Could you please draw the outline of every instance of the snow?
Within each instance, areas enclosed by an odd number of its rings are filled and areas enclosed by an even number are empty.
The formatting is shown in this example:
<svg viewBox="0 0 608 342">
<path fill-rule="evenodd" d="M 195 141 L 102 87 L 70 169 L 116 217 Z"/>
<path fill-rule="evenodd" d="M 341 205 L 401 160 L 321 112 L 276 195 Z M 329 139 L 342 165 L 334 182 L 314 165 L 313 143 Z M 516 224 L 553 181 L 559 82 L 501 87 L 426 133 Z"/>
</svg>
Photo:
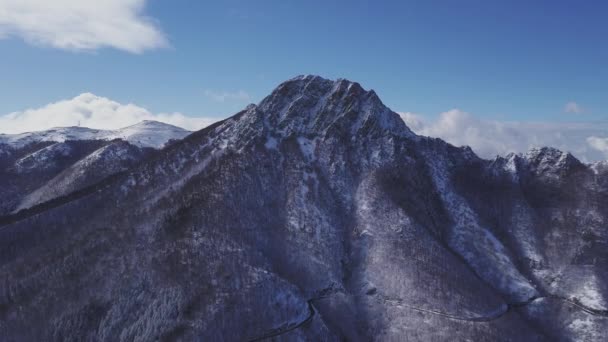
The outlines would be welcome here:
<svg viewBox="0 0 608 342">
<path fill-rule="evenodd" d="M 533 169 L 537 173 L 543 173 L 544 176 L 549 178 L 558 179 L 561 171 L 575 165 L 580 162 L 570 153 L 561 151 L 555 148 L 547 147 L 541 148 L 534 148 L 521 156 Z"/>
<path fill-rule="evenodd" d="M 464 199 L 453 189 L 448 176 L 448 162 L 440 158 L 434 153 L 429 153 L 427 159 L 433 180 L 444 205 L 454 223 L 448 244 L 468 262 L 479 276 L 490 283 L 502 292 L 508 294 L 515 301 L 524 301 L 536 295 L 537 291 L 518 270 L 511 260 L 509 253 L 502 243 L 486 228 L 481 226 L 477 215 Z"/>
<path fill-rule="evenodd" d="M 590 317 L 586 317 L 583 321 L 583 319 L 578 319 L 578 318 L 571 322 L 568 326 L 568 328 L 574 331 L 578 332 L 583 331 L 581 332 L 589 331 L 593 326 L 594 325 Z"/>
<path fill-rule="evenodd" d="M 601 162 L 597 162 L 590 165 L 590 169 L 597 175 L 602 173 L 608 171 L 608 161 L 599 161 Z"/>
<path fill-rule="evenodd" d="M 583 283 L 581 288 L 580 288 L 571 295 L 571 298 L 579 302 L 585 306 L 597 310 L 604 310 L 608 309 L 608 306 L 605 299 L 600 291 L 598 284 L 598 280 L 594 274 Z"/>
<path fill-rule="evenodd" d="M 517 166 L 516 162 L 517 156 L 514 154 L 512 154 L 508 156 L 507 162 L 504 167 L 504 170 L 509 173 L 517 177 Z"/>
<path fill-rule="evenodd" d="M 601 323 L 595 318 L 588 315 L 583 317 L 577 317 L 567 324 L 566 328 L 572 333 L 576 340 L 585 341 L 600 341 L 605 340 L 604 331 Z"/>
<path fill-rule="evenodd" d="M 100 130 L 81 127 L 67 127 L 53 128 L 45 131 L 16 134 L 0 134 L 0 144 L 6 144 L 14 148 L 20 148 L 36 142 L 63 142 L 67 140 L 105 140 L 122 139 L 140 147 L 162 148 L 170 139 L 182 139 L 191 132 L 178 127 L 154 121 L 141 121 L 143 122 L 117 130 Z"/>
<path fill-rule="evenodd" d="M 158 252 L 145 246 L 156 239 L 167 216 L 181 209 L 191 210 L 192 216 L 179 213 L 178 218 L 184 218 L 184 236 L 161 235 L 165 249 L 152 256 L 135 249 L 134 260 L 162 261 L 173 252 L 178 258 L 165 259 L 189 271 L 204 268 L 189 275 L 206 275 L 217 296 L 209 299 L 209 309 L 195 318 L 218 316 L 217 322 L 237 322 L 220 328 L 230 330 L 259 313 L 276 312 L 265 324 L 267 328 L 287 326 L 304 321 L 309 313 L 304 299 L 290 293 L 312 294 L 332 282 L 353 291 L 315 307 L 335 308 L 336 318 L 345 322 L 362 309 L 374 322 L 369 331 L 385 334 L 384 326 L 394 331 L 395 340 L 477 340 L 488 337 L 523 340 L 510 335 L 537 323 L 514 309 L 502 318 L 507 302 L 525 301 L 536 291 L 514 263 L 530 260 L 544 268 L 536 273 L 550 280 L 561 265 L 544 266 L 543 237 L 549 245 L 552 235 L 533 235 L 535 231 L 552 229 L 536 224 L 537 213 L 523 200 L 504 199 L 513 214 L 498 227 L 484 220 L 484 213 L 455 186 L 453 169 L 471 158 L 468 150 L 441 149 L 444 143 L 435 139 L 426 144 L 403 140 L 396 134 L 385 134 L 393 125 L 390 110 L 360 106 L 366 95 L 351 102 L 364 121 L 356 121 L 353 115 L 343 116 L 346 99 L 328 98 L 324 88 L 318 95 L 297 98 L 292 102 L 280 101 L 269 113 L 251 107 L 247 112 L 189 140 L 123 177 L 99 199 L 117 200 L 117 209 L 100 218 L 125 216 L 125 228 L 135 223 L 134 238 L 107 250 L 121 258 L 142 244 L 144 252 Z M 576 283 L 550 289 L 541 281 L 542 290 L 597 307 L 604 305 L 601 268 L 597 280 L 564 273 Z M 548 297 L 529 304 L 534 316 L 545 314 L 550 326 L 559 323 L 573 330 L 593 330 L 593 325 L 576 311 L 564 324 L 556 318 L 561 311 L 544 309 L 552 299 Z M 512 158 L 497 162 L 496 175 L 511 172 L 526 175 L 526 161 Z M 121 136 L 147 142 L 144 132 L 156 130 L 153 126 L 145 128 L 129 127 L 121 131 Z M 421 188 L 385 180 L 387 168 L 420 183 Z M 601 210 L 575 211 L 571 214 L 601 227 Z M 395 186 L 396 191 L 412 191 L 407 200 L 420 201 L 420 208 L 388 194 L 386 186 Z M 496 322 L 458 322 L 440 317 L 442 313 L 463 318 L 497 317 Z M 114 158 L 111 150 L 102 148 L 80 162 L 88 167 L 107 154 Z M 63 232 L 89 227 L 88 218 L 75 216 Z M 150 298 L 164 298 L 164 285 L 150 282 Z M 276 275 L 294 287 L 292 292 L 268 282 Z M 91 208 L 89 199 L 65 209 L 78 215 L 78 208 Z M 122 221 L 117 221 L 116 231 L 102 247 L 121 237 Z M 277 115 L 282 108 L 289 108 L 286 121 L 279 121 Z M 200 303 L 202 298 L 189 298 L 186 290 L 182 303 Z M 235 308 L 239 316 L 226 316 L 226 304 Z M 49 215 L 39 218 L 61 223 L 62 217 Z M 417 314 L 407 311 L 396 314 L 392 307 L 418 310 Z M 356 127 L 356 140 L 347 141 L 351 127 Z M 60 252 L 58 260 L 50 260 L 51 270 L 62 261 Z M 237 212 L 242 219 L 221 220 Z M 341 134 L 326 130 L 335 123 Z M 347 84 L 349 90 L 358 91 L 353 83 Z M 260 292 L 242 291 L 256 286 Z M 78 300 L 74 308 L 80 310 L 83 301 Z M 156 307 L 157 301 L 151 300 L 147 307 Z M 314 319 L 325 319 L 319 310 Z M 293 142 L 295 150 L 281 143 Z M 268 207 L 278 202 L 278 211 Z M 46 293 L 53 303 L 55 293 Z M 109 191 L 123 191 L 121 197 Z M 277 310 L 277 304 L 290 310 Z M 409 328 L 416 334 L 403 334 Z M 364 299 L 355 297 L 361 290 Z M 163 325 L 168 319 L 158 316 Z"/>
<path fill-rule="evenodd" d="M 143 121 L 141 123 L 114 131 L 109 131 L 104 140 L 111 140 L 116 138 L 120 138 L 140 147 L 162 148 L 169 140 L 176 139 L 182 139 L 191 132 L 174 126 L 153 121 Z"/>
<path fill-rule="evenodd" d="M 16 161 L 15 165 L 17 172 L 23 172 L 27 170 L 42 170 L 50 168 L 55 165 L 57 157 L 62 156 L 68 156 L 72 149 L 67 145 L 59 143 L 55 143 L 28 155 Z"/>
<path fill-rule="evenodd" d="M 405 136 L 415 139 L 416 137 L 399 117 L 382 103 L 373 90 L 366 91 L 357 83 L 342 79 L 332 81 L 316 76 L 299 76 L 282 84 L 269 96 L 259 104 L 260 111 L 266 114 L 265 127 L 274 127 L 276 131 L 284 136 L 297 135 L 295 136 L 323 135 L 336 125 L 348 124 L 352 135 L 356 134 L 365 127 L 372 127 L 399 136 Z M 352 116 L 353 112 L 357 112 L 356 118 Z"/>
<path fill-rule="evenodd" d="M 104 131 L 97 130 L 81 127 L 63 127 L 61 128 L 53 128 L 46 131 L 22 133 L 20 134 L 0 134 L 0 143 L 6 144 L 14 148 L 19 148 L 35 142 L 62 142 L 68 140 L 93 140 Z"/>
<path fill-rule="evenodd" d="M 124 161 L 135 160 L 136 156 L 130 152 L 133 147 L 125 143 L 113 143 L 102 147 L 94 151 L 87 156 L 65 169 L 59 174 L 43 186 L 25 196 L 13 212 L 28 208 L 52 198 L 52 194 L 63 193 L 67 193 L 79 187 L 87 177 L 97 177 L 94 175 L 109 175 L 126 169 Z M 51 146 L 68 146 L 65 144 L 61 143 L 57 143 Z M 43 167 L 52 163 L 44 161 Z"/>
</svg>

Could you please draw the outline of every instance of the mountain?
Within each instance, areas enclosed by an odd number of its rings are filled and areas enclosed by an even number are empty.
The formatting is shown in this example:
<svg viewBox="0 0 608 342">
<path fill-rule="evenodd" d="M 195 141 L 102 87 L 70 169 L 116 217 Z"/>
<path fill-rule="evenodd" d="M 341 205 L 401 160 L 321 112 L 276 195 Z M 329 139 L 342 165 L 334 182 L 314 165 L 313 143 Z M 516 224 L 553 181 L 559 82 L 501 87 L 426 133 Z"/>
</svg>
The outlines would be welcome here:
<svg viewBox="0 0 608 342">
<path fill-rule="evenodd" d="M 0 134 L 0 145 L 7 145 L 14 148 L 21 148 L 34 143 L 47 142 L 62 142 L 72 140 L 108 140 L 121 139 L 139 147 L 162 148 L 169 140 L 179 140 L 192 132 L 175 126 L 155 121 L 145 120 L 137 124 L 116 130 L 106 130 L 92 129 L 84 127 L 61 127 L 39 132 L 32 132 L 17 134 Z"/>
<path fill-rule="evenodd" d="M 0 215 L 31 207 L 89 186 L 117 173 L 125 171 L 153 153 L 153 149 L 159 149 L 170 141 L 179 140 L 191 132 L 177 127 L 154 121 L 144 121 L 138 124 L 114 131 L 97 130 L 81 127 L 54 128 L 46 131 L 9 135 L 0 135 Z"/>
<path fill-rule="evenodd" d="M 309 75 L 285 81 L 261 102 L 166 147 L 115 177 L 0 220 L 0 334 L 8 341 L 35 340 L 124 341 L 176 340 L 245 341 L 370 341 L 604 341 L 608 336 L 608 206 L 608 167 L 583 165 L 571 155 L 548 147 L 484 161 L 469 148 L 453 146 L 441 140 L 415 135 L 375 94 L 348 80 L 333 81 Z"/>
</svg>

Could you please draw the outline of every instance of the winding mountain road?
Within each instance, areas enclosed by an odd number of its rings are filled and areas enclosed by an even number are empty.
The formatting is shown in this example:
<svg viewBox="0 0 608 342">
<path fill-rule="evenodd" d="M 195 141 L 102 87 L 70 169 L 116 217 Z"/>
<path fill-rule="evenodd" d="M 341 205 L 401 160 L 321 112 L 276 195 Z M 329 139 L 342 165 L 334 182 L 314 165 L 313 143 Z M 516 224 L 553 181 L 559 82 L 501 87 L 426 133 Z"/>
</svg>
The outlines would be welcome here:
<svg viewBox="0 0 608 342">
<path fill-rule="evenodd" d="M 452 320 L 472 322 L 490 322 L 501 318 L 513 310 L 513 309 L 522 308 L 538 300 L 545 299 L 555 299 L 568 304 L 584 312 L 597 317 L 608 317 L 608 310 L 599 310 L 587 307 L 570 299 L 552 294 L 542 296 L 536 296 L 531 298 L 524 302 L 512 303 L 507 303 L 503 305 L 504 309 L 498 311 L 494 314 L 486 316 L 470 317 L 463 317 L 435 310 L 421 308 L 406 304 L 402 299 L 393 299 L 383 296 L 379 296 L 382 301 L 386 303 L 390 303 L 396 306 L 401 306 L 415 311 L 444 317 Z M 247 340 L 250 342 L 262 341 L 285 334 L 300 328 L 311 322 L 316 312 L 313 302 L 328 298 L 340 291 L 333 291 L 322 296 L 309 299 L 307 302 L 309 313 L 305 319 L 295 324 L 290 324 L 275 328 L 257 337 Z M 368 296 L 366 295 L 357 295 L 360 296 Z M 328 292 L 324 290 L 321 292 Z"/>
</svg>

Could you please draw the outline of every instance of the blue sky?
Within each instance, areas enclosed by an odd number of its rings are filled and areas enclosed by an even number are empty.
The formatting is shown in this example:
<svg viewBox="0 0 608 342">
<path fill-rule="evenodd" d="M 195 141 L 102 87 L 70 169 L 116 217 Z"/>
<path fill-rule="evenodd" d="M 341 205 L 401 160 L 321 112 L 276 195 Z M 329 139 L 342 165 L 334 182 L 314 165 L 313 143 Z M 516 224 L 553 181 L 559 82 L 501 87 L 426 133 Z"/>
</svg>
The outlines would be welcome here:
<svg viewBox="0 0 608 342">
<path fill-rule="evenodd" d="M 190 116 L 225 117 L 236 112 L 250 102 L 257 102 L 282 81 L 299 74 L 316 74 L 330 78 L 348 78 L 376 91 L 387 105 L 396 111 L 414 113 L 432 119 L 447 111 L 457 108 L 482 120 L 563 122 L 605 122 L 608 114 L 608 3 L 601 1 L 340 1 L 262 1 L 124 0 L 139 9 L 137 15 L 149 25 L 149 18 L 163 41 L 156 44 L 125 33 L 136 45 L 131 49 L 108 38 L 97 46 L 76 48 L 31 38 L 33 30 L 56 30 L 50 35 L 61 36 L 77 29 L 69 27 L 65 33 L 51 25 L 33 24 L 24 28 L 19 17 L 0 19 L 0 71 L 3 81 L 0 85 L 0 114 L 34 108 L 89 92 L 122 103 L 133 103 L 155 113 L 179 112 Z M 111 0 L 117 5 L 105 11 L 99 10 L 99 18 L 121 9 L 121 0 Z M 34 4 L 41 0 L 20 0 Z"/>
</svg>

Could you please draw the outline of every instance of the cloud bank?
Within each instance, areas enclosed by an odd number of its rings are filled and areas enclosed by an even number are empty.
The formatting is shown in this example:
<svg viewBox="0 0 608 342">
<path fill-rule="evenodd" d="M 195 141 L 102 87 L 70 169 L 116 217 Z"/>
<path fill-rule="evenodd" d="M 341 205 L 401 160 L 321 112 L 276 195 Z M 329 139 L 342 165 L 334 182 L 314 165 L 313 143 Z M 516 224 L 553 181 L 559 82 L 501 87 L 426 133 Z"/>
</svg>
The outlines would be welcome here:
<svg viewBox="0 0 608 342">
<path fill-rule="evenodd" d="M 77 51 L 90 51 L 106 47 L 114 48 L 134 53 L 141 53 L 146 50 L 168 46 L 165 36 L 152 19 L 142 14 L 147 0 L 104 0 L 100 1 L 78 0 L 0 0 L 0 38 L 18 37 L 33 45 L 49 46 L 54 48 Z"/>
<path fill-rule="evenodd" d="M 590 123 L 529 122 L 515 122 L 480 119 L 466 112 L 455 109 L 440 114 L 436 120 L 430 120 L 421 115 L 407 112 L 400 114 L 405 123 L 416 133 L 422 135 L 441 138 L 457 146 L 468 145 L 480 156 L 486 158 L 492 158 L 498 155 L 504 155 L 510 152 L 523 153 L 534 147 L 551 146 L 565 151 L 569 151 L 582 161 L 589 162 L 608 159 L 608 122 Z"/>
<path fill-rule="evenodd" d="M 6 133 L 10 134 L 34 131 L 45 130 L 54 127 L 80 126 L 98 129 L 116 129 L 135 124 L 144 120 L 154 120 L 178 126 L 190 130 L 198 130 L 218 120 L 217 119 L 186 116 L 180 113 L 165 113 L 153 114 L 144 108 L 131 104 L 121 104 L 104 97 L 100 97 L 90 93 L 85 93 L 70 99 L 52 103 L 40 108 L 11 113 L 0 117 L 0 133 Z"/>
<path fill-rule="evenodd" d="M 590 146 L 597 150 L 603 152 L 607 157 L 608 155 L 608 138 L 602 138 L 594 136 L 592 136 L 587 138 L 587 141 Z"/>
</svg>

